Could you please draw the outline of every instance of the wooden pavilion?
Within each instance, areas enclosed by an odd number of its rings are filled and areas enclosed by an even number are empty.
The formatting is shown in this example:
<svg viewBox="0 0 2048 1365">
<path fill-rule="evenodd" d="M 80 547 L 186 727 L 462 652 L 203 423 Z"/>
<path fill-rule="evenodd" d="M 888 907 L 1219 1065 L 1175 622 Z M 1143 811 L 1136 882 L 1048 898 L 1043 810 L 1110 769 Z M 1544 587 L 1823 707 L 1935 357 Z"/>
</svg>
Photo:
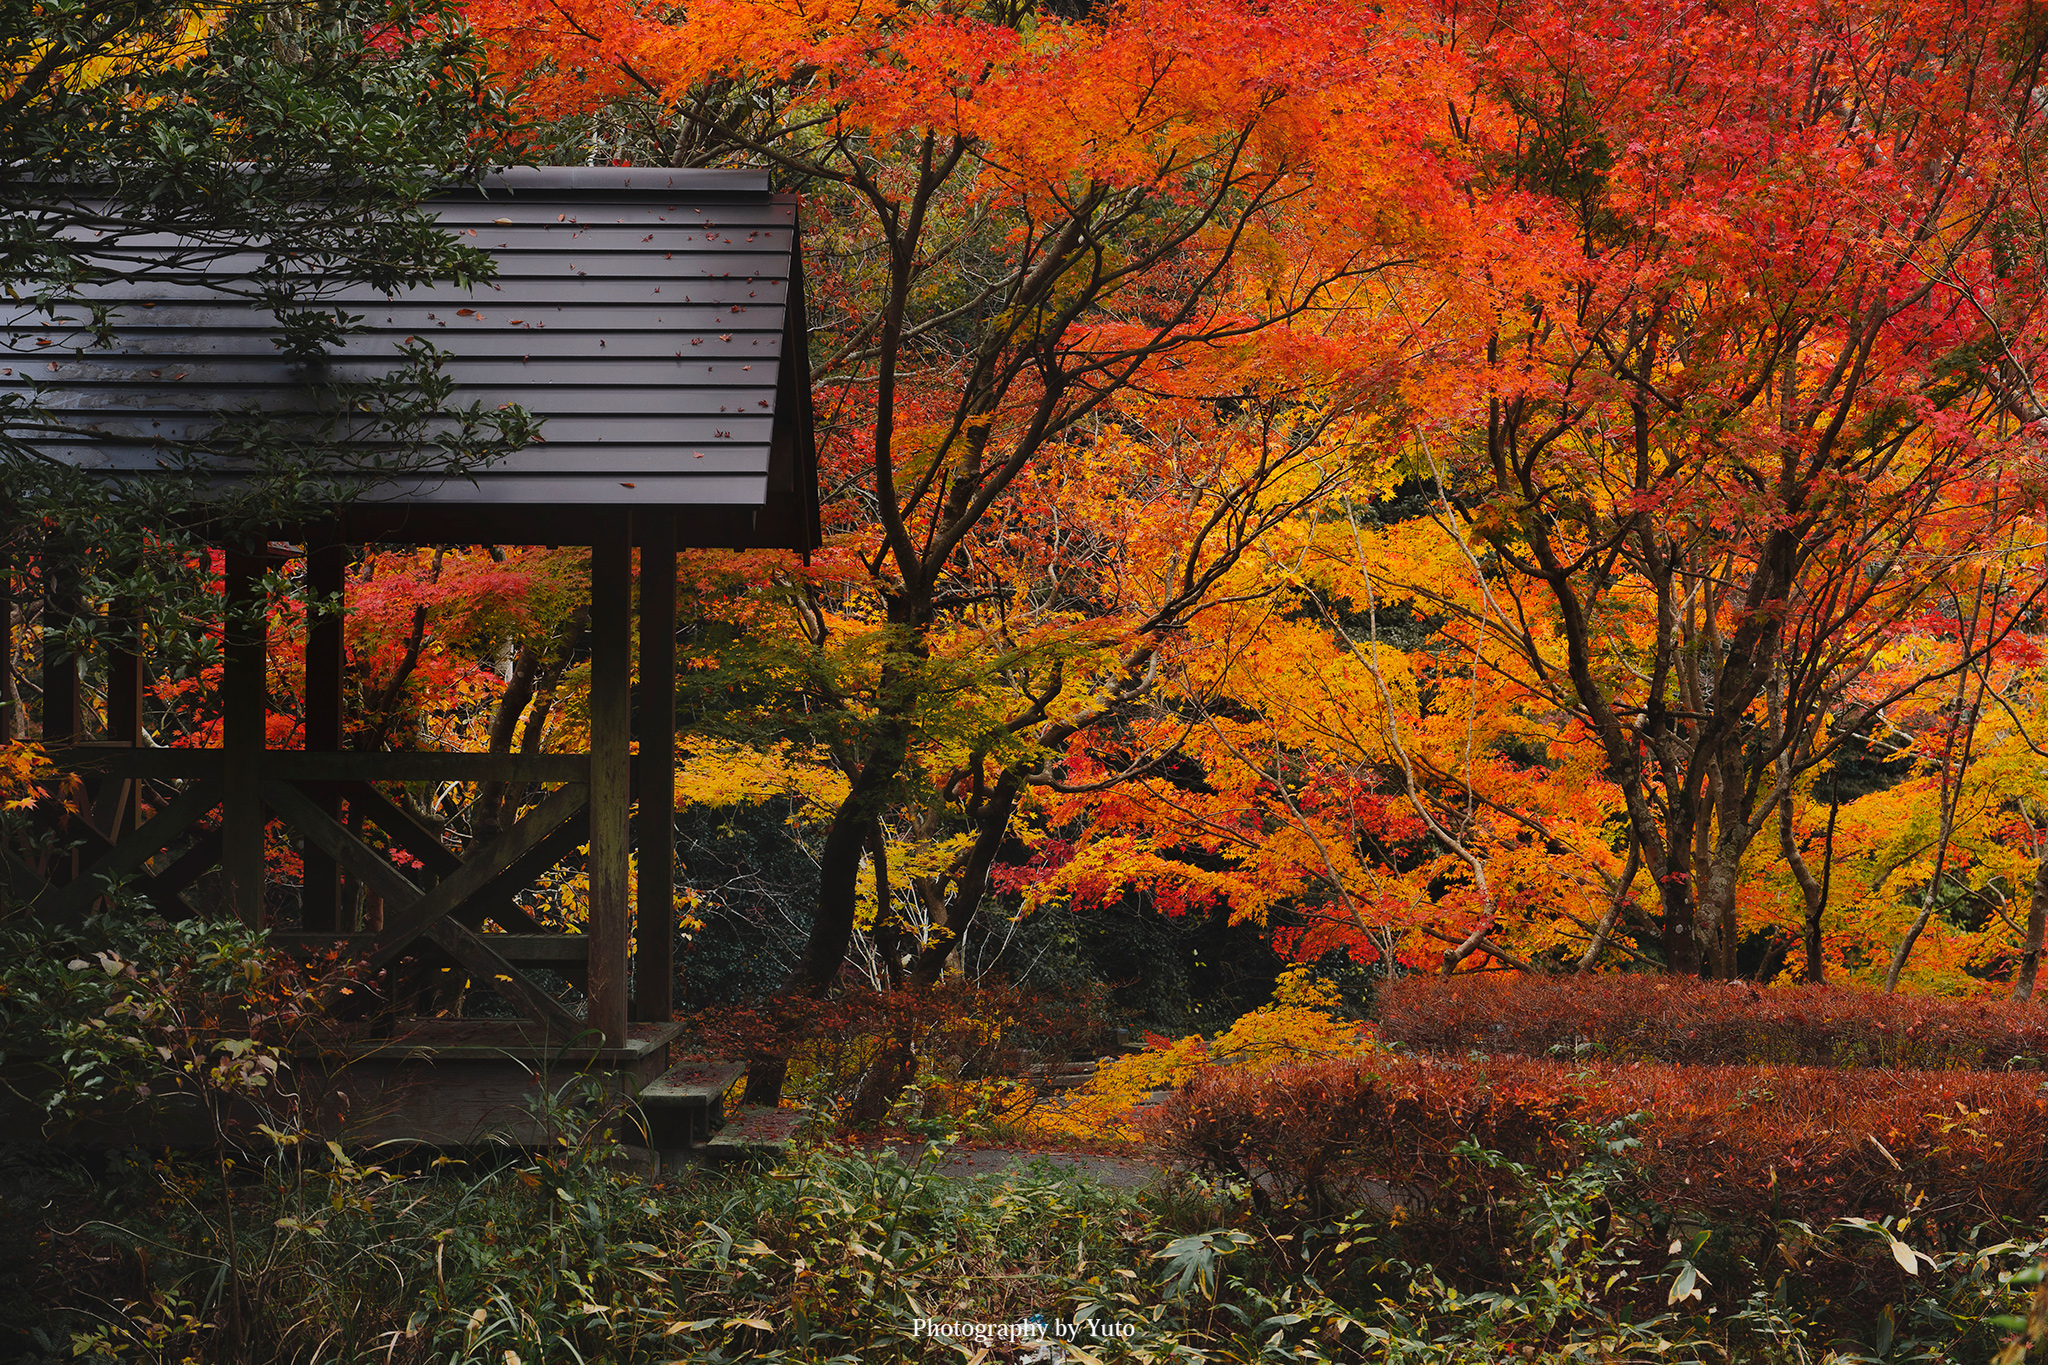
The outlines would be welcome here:
<svg viewBox="0 0 2048 1365">
<path fill-rule="evenodd" d="M 89 705 L 74 659 L 43 656 L 42 735 L 64 769 L 87 778 L 88 802 L 41 812 L 84 846 L 65 868 L 7 867 L 8 896 L 54 918 L 81 914 L 123 876 L 167 911 L 205 877 L 243 920 L 308 953 L 342 951 L 359 979 L 381 980 L 375 1013 L 340 1009 L 299 1069 L 322 1077 L 375 1133 L 459 1142 L 508 1117 L 542 1063 L 594 1065 L 643 1084 L 663 1075 L 673 1037 L 675 569 L 678 548 L 772 546 L 808 552 L 819 538 L 797 205 L 755 172 L 516 167 L 432 202 L 443 229 L 494 254 L 497 276 L 469 290 L 448 284 L 387 294 L 357 288 L 334 300 L 366 321 L 331 357 L 336 372 L 375 374 L 408 338 L 425 338 L 449 354 L 454 406 L 518 404 L 542 420 L 541 441 L 466 478 L 411 477 L 375 488 L 257 543 L 226 547 L 225 600 L 248 602 L 280 558 L 300 556 L 314 592 L 342 594 L 350 546 L 372 543 L 591 546 L 589 752 L 544 754 L 357 751 L 344 748 L 342 615 L 317 616 L 306 645 L 304 748 L 266 748 L 266 639 L 228 614 L 220 749 L 154 747 L 143 730 L 143 662 L 132 654 L 107 660 L 103 708 Z M 24 310 L 0 318 L 0 390 L 33 381 L 68 431 L 25 433 L 51 457 L 127 479 L 162 469 L 165 443 L 190 439 L 237 405 L 289 407 L 308 379 L 275 345 L 276 324 L 228 256 L 198 271 L 144 271 L 99 291 L 111 308 L 112 346 L 89 344 L 85 327 Z M 495 839 L 457 854 L 376 783 L 491 781 L 546 793 Z M 590 891 L 586 934 L 551 933 L 519 900 L 540 876 L 583 851 Z M 305 872 L 298 903 L 266 886 L 266 830 L 276 823 L 300 846 Z M 511 1019 L 447 1018 L 448 984 L 490 985 L 510 1004 Z M 584 987 L 580 1013 L 534 978 L 541 967 Z M 382 915 L 352 917 L 343 887 L 361 887 Z M 633 685 L 634 552 L 638 557 L 638 685 Z"/>
</svg>

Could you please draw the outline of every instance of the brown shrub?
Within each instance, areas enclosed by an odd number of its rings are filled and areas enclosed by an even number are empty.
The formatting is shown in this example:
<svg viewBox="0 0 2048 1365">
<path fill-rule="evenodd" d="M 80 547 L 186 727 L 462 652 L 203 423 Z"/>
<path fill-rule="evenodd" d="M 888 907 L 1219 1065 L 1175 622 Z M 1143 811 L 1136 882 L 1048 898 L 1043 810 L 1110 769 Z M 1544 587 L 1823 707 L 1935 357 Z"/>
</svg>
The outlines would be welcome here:
<svg viewBox="0 0 2048 1365">
<path fill-rule="evenodd" d="M 1212 1168 L 1256 1178 L 1268 1190 L 1311 1207 L 1329 1207 L 1413 1191 L 1440 1208 L 1493 1200 L 1511 1175 L 1455 1153 L 1467 1141 L 1541 1171 L 1554 1172 L 1584 1156 L 1588 1129 L 1640 1112 L 1635 1176 L 1619 1198 L 1702 1223 L 1768 1233 L 1778 1220 L 1796 1219 L 1819 1227 L 1845 1215 L 1875 1217 L 1917 1208 L 1918 1219 L 1953 1229 L 1991 1217 L 2027 1218 L 2048 1208 L 2048 1103 L 2036 1076 L 1958 1071 L 1836 1071 L 1797 1067 L 1577 1064 L 1518 1058 L 1465 1061 L 1425 1057 L 1385 1057 L 1291 1067 L 1259 1075 L 1212 1069 L 1173 1097 L 1153 1120 L 1160 1138 L 1182 1155 Z"/>
<path fill-rule="evenodd" d="M 1842 987 L 1807 985 L 1772 987 L 1642 975 L 1564 976 L 1490 973 L 1449 977 L 1419 976 L 1388 982 L 1379 1001 L 1379 1037 L 1421 1051 L 1571 1057 L 1715 1064 L 1766 1063 L 1798 1066 L 2002 1070 L 2048 1063 L 2048 1009 L 1998 1000 L 1902 996 Z"/>
</svg>

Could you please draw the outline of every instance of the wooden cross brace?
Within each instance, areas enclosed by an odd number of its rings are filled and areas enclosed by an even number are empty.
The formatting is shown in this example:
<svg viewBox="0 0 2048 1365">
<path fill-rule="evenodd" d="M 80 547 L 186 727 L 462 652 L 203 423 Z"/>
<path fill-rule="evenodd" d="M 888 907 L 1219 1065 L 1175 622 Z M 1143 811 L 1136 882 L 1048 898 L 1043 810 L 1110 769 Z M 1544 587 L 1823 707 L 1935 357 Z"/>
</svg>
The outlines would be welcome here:
<svg viewBox="0 0 2048 1365">
<path fill-rule="evenodd" d="M 147 822 L 116 843 L 81 812 L 71 812 L 73 825 L 95 857 L 77 876 L 57 888 L 10 855 L 7 860 L 13 893 L 44 921 L 55 924 L 75 920 L 122 878 L 145 869 L 145 864 L 183 835 L 222 800 L 219 782 L 196 782 L 156 811 Z M 123 796 L 124 803 L 135 798 L 132 791 Z"/>
<path fill-rule="evenodd" d="M 384 855 L 361 841 L 295 787 L 275 780 L 261 784 L 261 801 L 386 901 L 386 926 L 364 961 L 372 972 L 389 967 L 416 940 L 425 936 L 527 1015 L 566 1039 L 585 1032 L 587 1025 L 490 946 L 484 937 L 449 916 L 581 809 L 588 799 L 586 788 L 574 784 L 557 790 L 497 839 L 459 864 L 429 890 L 423 892 Z"/>
</svg>

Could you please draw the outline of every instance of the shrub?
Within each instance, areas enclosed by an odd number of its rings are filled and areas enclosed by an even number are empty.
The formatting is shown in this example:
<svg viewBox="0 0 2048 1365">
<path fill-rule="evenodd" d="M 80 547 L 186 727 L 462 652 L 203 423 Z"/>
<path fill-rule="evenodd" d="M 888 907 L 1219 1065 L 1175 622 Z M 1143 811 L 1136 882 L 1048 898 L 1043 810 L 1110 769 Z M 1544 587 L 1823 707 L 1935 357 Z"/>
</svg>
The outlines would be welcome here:
<svg viewBox="0 0 2048 1365">
<path fill-rule="evenodd" d="M 1715 1273 L 1754 1278 L 1768 1259 L 1821 1287 L 1833 1283 L 1826 1267 L 1809 1264 L 1798 1247 L 1813 1231 L 1847 1219 L 1909 1218 L 1916 1244 L 1935 1251 L 1961 1245 L 1972 1227 L 2016 1225 L 2048 1206 L 2048 1106 L 2035 1077 L 1995 1073 L 1834 1071 L 1806 1068 L 1583 1064 L 1516 1058 L 1473 1060 L 1386 1056 L 1249 1073 L 1218 1068 L 1202 1072 L 1149 1120 L 1162 1143 L 1201 1165 L 1251 1180 L 1275 1216 L 1301 1219 L 1366 1204 L 1404 1209 L 1410 1239 L 1444 1266 L 1484 1269 L 1507 1256 L 1490 1210 L 1527 1194 L 1524 1172 L 1553 1177 L 1586 1159 L 1585 1130 L 1640 1114 L 1634 1177 L 1616 1211 L 1633 1222 L 1644 1258 L 1661 1252 L 1679 1228 L 1711 1229 L 1718 1254 L 1738 1258 Z M 1880 1266 L 1879 1282 L 1897 1283 L 1904 1271 Z M 1498 1155 L 1496 1163 L 1473 1161 L 1474 1150 Z"/>
<path fill-rule="evenodd" d="M 932 1149 L 909 1160 L 811 1149 L 772 1176 L 729 1181 L 706 1175 L 654 1186 L 615 1171 L 605 1122 L 565 1125 L 555 1146 L 468 1170 L 460 1161 L 370 1161 L 290 1135 L 225 1188 L 208 1171 L 166 1160 L 101 1174 L 96 1189 L 69 1194 L 65 1222 L 43 1229 L 32 1299 L 37 1359 L 107 1364 L 125 1360 L 362 1365 L 507 1365 L 511 1362 L 807 1361 L 952 1357 L 950 1345 L 917 1337 L 920 1317 L 1004 1322 L 1062 1309 L 1081 1267 L 1132 1258 L 1126 1237 L 1138 1217 L 1127 1196 L 1048 1170 L 970 1182 L 939 1177 Z M 0 1216 L 36 1208 L 17 1198 L 0 1163 Z M 38 1204 L 68 1197 L 39 1187 Z"/>
<path fill-rule="evenodd" d="M 1088 1359 L 1116 1365 L 1268 1360 L 1483 1365 L 1521 1359 L 1694 1362 L 1865 1361 L 1863 1352 L 1833 1353 L 1810 1311 L 1763 1293 L 1744 1298 L 1698 1253 L 1644 1255 L 1639 1227 L 1621 1213 L 1638 1178 L 1624 1125 L 1559 1127 L 1554 1136 L 1575 1163 L 1550 1173 L 1471 1146 L 1450 1154 L 1503 1197 L 1466 1222 L 1458 1257 L 1418 1258 L 1409 1221 L 1370 1208 L 1283 1230 L 1248 1212 L 1231 1183 L 1188 1180 L 1177 1193 L 1140 1200 L 1046 1168 L 964 1180 L 938 1174 L 935 1146 L 908 1160 L 812 1148 L 768 1175 L 646 1183 L 615 1168 L 607 1120 L 564 1111 L 554 1145 L 477 1164 L 348 1153 L 288 1135 L 232 1178 L 174 1162 L 111 1164 L 83 1187 L 0 1160 L 0 1287 L 21 1291 L 0 1304 L 33 1362 L 205 1361 L 217 1365 L 494 1365 L 583 1360 L 610 1364 L 1028 1360 L 1014 1342 L 921 1335 L 918 1319 L 1005 1324 L 1037 1316 L 1078 1330 Z M 2048 1244 L 1987 1234 L 1949 1254 L 1920 1256 L 1924 1236 L 1890 1217 L 1869 1227 L 1817 1229 L 1797 1254 L 1850 1259 L 1882 1283 L 1844 1302 L 1854 1334 L 1888 1360 L 1985 1360 L 2006 1332 L 2029 1331 L 2026 1272 Z M 1919 1276 L 1904 1280 L 1889 1247 L 1897 1233 L 1913 1237 Z M 1469 1249 L 1491 1238 L 1500 1260 L 1475 1274 Z"/>
<path fill-rule="evenodd" d="M 1381 993 L 1378 1023 L 1381 1039 L 1426 1052 L 1556 1055 L 1707 1064 L 1768 1063 L 1803 1066 L 2002 1070 L 2048 1063 L 2048 1010 L 2007 1001 L 1890 995 L 1852 988 L 1816 985 L 1771 987 L 1644 975 L 1578 976 L 1490 973 L 1453 976 L 1416 976 L 1388 982 Z"/>
<path fill-rule="evenodd" d="M 2048 1336 L 2048 1290 L 2039 1291 L 2048 1237 L 2000 1240 L 1998 1230 L 1978 1226 L 1955 1252 L 1931 1255 L 1901 1241 L 1911 1219 L 1851 1220 L 1805 1234 L 1798 1253 L 1809 1264 L 1829 1261 L 1835 1282 L 1817 1294 L 1767 1274 L 1730 1275 L 1699 1258 L 1708 1234 L 1684 1227 L 1668 1246 L 1644 1247 L 1637 1222 L 1622 1215 L 1640 1178 L 1628 1119 L 1602 1126 L 1565 1124 L 1566 1144 L 1578 1154 L 1562 1171 L 1545 1172 L 1466 1143 L 1457 1158 L 1506 1194 L 1482 1209 L 1467 1208 L 1449 1255 L 1416 1256 L 1415 1219 L 1372 1208 L 1291 1223 L 1284 1232 L 1257 1218 L 1174 1238 L 1152 1258 L 1166 1269 L 1153 1301 L 1123 1293 L 1107 1311 L 1141 1330 L 1173 1326 L 1172 1350 L 1132 1355 L 1132 1360 L 1353 1361 L 1385 1365 L 1494 1365 L 1523 1360 L 1709 1365 L 1875 1365 L 1876 1361 L 1986 1361 L 2003 1345 L 1993 1365 L 2021 1365 L 2032 1342 Z"/>
<path fill-rule="evenodd" d="M 35 922 L 0 926 L 0 1068 L 12 1097 L 36 1106 L 35 1120 L 51 1135 L 154 1099 L 200 1101 L 216 1122 L 223 1118 L 221 1104 L 265 1091 L 277 1066 L 275 1051 L 307 1020 L 312 1004 L 305 981 L 287 958 L 266 948 L 263 933 L 234 923 L 171 922 L 154 916 L 109 912 L 58 927 Z"/>
</svg>

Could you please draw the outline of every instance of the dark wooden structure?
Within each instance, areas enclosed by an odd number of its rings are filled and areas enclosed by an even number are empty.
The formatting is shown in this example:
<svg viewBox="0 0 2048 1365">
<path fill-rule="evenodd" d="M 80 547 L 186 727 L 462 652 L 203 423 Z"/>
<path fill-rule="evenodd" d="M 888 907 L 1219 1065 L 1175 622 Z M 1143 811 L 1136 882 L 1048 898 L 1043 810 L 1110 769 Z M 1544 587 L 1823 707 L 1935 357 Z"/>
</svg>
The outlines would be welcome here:
<svg viewBox="0 0 2048 1365">
<path fill-rule="evenodd" d="M 337 1008 L 318 1063 L 362 1110 L 405 1108 L 399 1090 L 423 1079 L 435 1102 L 377 1131 L 461 1141 L 524 1088 L 502 1064 L 568 1058 L 650 1081 L 664 1069 L 672 1015 L 675 563 L 679 547 L 816 546 L 818 519 L 796 204 L 757 173 L 524 167 L 434 201 L 443 228 L 496 256 L 497 277 L 470 290 L 444 285 L 387 296 L 357 289 L 338 300 L 367 322 L 329 361 L 337 373 L 375 374 L 406 338 L 425 337 L 450 354 L 455 406 L 518 404 L 544 420 L 540 442 L 465 479 L 415 478 L 376 487 L 262 543 L 228 547 L 225 600 L 246 601 L 278 558 L 301 555 L 315 591 L 342 592 L 348 546 L 366 543 L 590 545 L 590 750 L 586 753 L 359 752 L 343 749 L 341 615 L 318 617 L 306 648 L 304 748 L 266 749 L 265 638 L 228 611 L 221 749 L 151 748 L 143 731 L 141 673 L 133 655 L 108 660 L 103 717 L 87 715 L 75 662 L 45 654 L 42 730 L 66 769 L 89 778 L 90 809 L 50 812 L 86 844 L 71 866 L 41 879 L 19 864 L 6 869 L 12 894 L 48 916 L 77 915 L 126 875 L 164 909 L 210 873 L 240 917 L 309 952 L 341 950 L 360 981 L 382 973 L 382 1011 L 370 1020 Z M 223 257 L 199 271 L 143 271 L 100 294 L 115 306 L 111 348 L 40 315 L 0 316 L 0 386 L 32 375 L 69 430 L 34 434 L 48 455 L 121 478 L 150 478 L 168 442 L 202 434 L 222 411 L 253 403 L 288 411 L 308 376 L 279 357 L 273 322 Z M 457 855 L 375 784 L 411 781 L 517 783 L 544 794 L 495 839 Z M 551 934 L 520 904 L 518 893 L 587 845 L 589 932 Z M 516 1020 L 425 1017 L 405 1004 L 458 979 L 496 988 Z M 281 825 L 304 853 L 304 890 L 287 920 L 265 886 L 265 831 Z M 342 885 L 359 886 L 383 906 L 376 923 L 344 922 Z M 540 967 L 583 985 L 587 1008 L 578 1014 L 533 978 Z M 638 562 L 638 694 L 632 684 L 636 553 Z M 638 856 L 638 905 L 629 903 L 629 860 Z M 412 855 L 410 872 L 391 859 L 390 845 Z"/>
</svg>

